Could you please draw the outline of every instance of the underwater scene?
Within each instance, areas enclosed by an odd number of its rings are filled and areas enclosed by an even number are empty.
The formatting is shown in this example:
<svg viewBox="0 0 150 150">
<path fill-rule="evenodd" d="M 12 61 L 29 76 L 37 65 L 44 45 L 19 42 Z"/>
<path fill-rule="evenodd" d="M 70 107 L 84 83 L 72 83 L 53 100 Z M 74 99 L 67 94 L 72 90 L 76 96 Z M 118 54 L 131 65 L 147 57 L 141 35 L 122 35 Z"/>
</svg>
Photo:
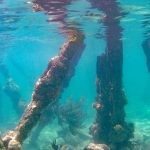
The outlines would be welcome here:
<svg viewBox="0 0 150 150">
<path fill-rule="evenodd" d="M 0 0 L 0 150 L 150 150 L 150 0 L 44 0 Z"/>
</svg>

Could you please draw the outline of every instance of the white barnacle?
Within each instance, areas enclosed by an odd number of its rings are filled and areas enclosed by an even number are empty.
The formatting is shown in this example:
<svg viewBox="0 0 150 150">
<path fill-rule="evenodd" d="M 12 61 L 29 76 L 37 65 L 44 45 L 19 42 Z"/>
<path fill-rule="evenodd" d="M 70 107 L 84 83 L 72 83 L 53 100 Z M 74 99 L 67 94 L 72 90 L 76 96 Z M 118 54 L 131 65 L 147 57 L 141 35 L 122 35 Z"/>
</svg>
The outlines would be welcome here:
<svg viewBox="0 0 150 150">
<path fill-rule="evenodd" d="M 93 109 L 94 108 L 97 110 L 99 110 L 103 108 L 103 105 L 97 102 L 96 101 L 93 105 Z"/>
<path fill-rule="evenodd" d="M 34 103 L 32 106 L 32 110 L 33 109 L 37 107 Z"/>
<path fill-rule="evenodd" d="M 58 58 L 58 56 L 55 56 L 51 58 L 52 61 Z"/>
<path fill-rule="evenodd" d="M 31 108 L 33 109 L 37 107 L 37 104 L 34 102 L 31 103 Z"/>
<path fill-rule="evenodd" d="M 39 86 L 41 82 L 41 81 L 40 77 L 36 83 L 36 86 Z"/>
<path fill-rule="evenodd" d="M 48 77 L 50 74 L 51 70 L 49 70 L 48 72 L 47 70 L 46 76 Z"/>
</svg>

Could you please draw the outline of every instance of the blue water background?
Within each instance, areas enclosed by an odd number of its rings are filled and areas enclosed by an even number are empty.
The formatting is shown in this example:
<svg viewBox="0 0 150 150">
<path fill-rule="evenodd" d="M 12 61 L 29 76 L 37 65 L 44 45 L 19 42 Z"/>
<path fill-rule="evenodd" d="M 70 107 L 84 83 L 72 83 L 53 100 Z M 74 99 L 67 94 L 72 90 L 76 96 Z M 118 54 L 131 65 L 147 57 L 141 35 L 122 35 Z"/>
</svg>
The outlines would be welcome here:
<svg viewBox="0 0 150 150">
<path fill-rule="evenodd" d="M 58 24 L 54 22 L 49 24 L 46 20 L 50 17 L 42 12 L 33 12 L 31 6 L 24 3 L 24 0 L 3 0 L 0 4 L 0 50 L 3 55 L 2 59 L 7 67 L 12 78 L 20 87 L 21 94 L 24 101 L 28 104 L 31 100 L 31 96 L 35 83 L 47 66 L 49 59 L 58 54 L 59 49 L 66 39 L 58 30 Z M 127 119 L 138 124 L 136 130 L 139 128 L 139 122 L 144 122 L 141 127 L 146 126 L 150 119 L 150 108 L 149 110 L 150 102 L 150 75 L 148 72 L 146 64 L 146 59 L 141 44 L 145 38 L 143 33 L 147 30 L 142 25 L 145 14 L 150 14 L 150 9 L 149 0 L 125 0 L 127 1 L 120 0 L 121 6 L 128 14 L 121 20 L 121 24 L 124 29 L 123 34 L 124 61 L 123 62 L 123 83 L 128 102 L 126 107 Z M 104 31 L 103 24 L 98 22 L 102 21 L 97 17 L 85 15 L 87 11 L 94 13 L 101 13 L 95 9 L 90 9 L 90 3 L 85 0 L 79 0 L 68 6 L 68 21 L 76 21 L 82 24 L 78 27 L 85 32 L 85 42 L 86 46 L 79 62 L 76 68 L 75 76 L 71 80 L 68 88 L 64 90 L 64 92 L 61 97 L 61 101 L 64 102 L 71 96 L 76 101 L 83 97 L 84 99 L 84 108 L 87 113 L 87 126 L 90 126 L 95 118 L 95 111 L 92 107 L 92 104 L 96 96 L 96 59 L 105 49 L 105 39 L 97 37 L 97 33 L 101 33 L 103 37 Z M 6 81 L 2 75 L 0 75 L 0 83 L 1 89 L 0 93 L 2 102 L 0 106 L 1 112 L 0 128 L 1 132 L 5 132 L 10 129 L 13 129 L 19 120 L 12 106 L 10 99 L 3 93 L 2 88 L 5 85 Z M 78 10 L 78 12 L 72 11 L 70 10 Z"/>
</svg>

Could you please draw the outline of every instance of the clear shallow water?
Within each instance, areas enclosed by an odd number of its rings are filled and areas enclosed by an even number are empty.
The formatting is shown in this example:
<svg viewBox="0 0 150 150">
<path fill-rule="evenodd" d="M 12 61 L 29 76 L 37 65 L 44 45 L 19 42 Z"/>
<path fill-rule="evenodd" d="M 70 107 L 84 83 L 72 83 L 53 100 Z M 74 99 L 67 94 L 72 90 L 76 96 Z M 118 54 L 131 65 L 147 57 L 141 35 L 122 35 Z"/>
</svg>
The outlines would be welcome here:
<svg viewBox="0 0 150 150">
<path fill-rule="evenodd" d="M 56 21 L 52 22 L 47 22 L 51 16 L 48 15 L 42 12 L 33 12 L 31 6 L 24 3 L 26 1 L 20 0 L 11 1 L 9 0 L 0 1 L 0 19 L 1 17 L 0 26 L 0 60 L 6 67 L 9 72 L 9 75 L 20 88 L 21 96 L 26 105 L 30 102 L 32 92 L 36 81 L 44 71 L 50 58 L 58 54 L 59 49 L 66 39 L 62 32 L 60 23 Z M 123 65 L 123 84 L 128 101 L 128 105 L 126 107 L 127 119 L 135 123 L 135 131 L 136 135 L 142 137 L 143 135 L 148 136 L 150 119 L 150 111 L 149 107 L 150 103 L 150 94 L 149 90 L 150 84 L 150 76 L 146 64 L 146 59 L 141 45 L 145 37 L 144 33 L 148 32 L 150 25 L 148 24 L 144 28 L 143 23 L 145 16 L 150 14 L 150 6 L 147 0 L 140 1 L 134 0 L 124 2 L 120 0 L 120 4 L 123 10 L 129 13 L 125 17 L 121 19 L 121 24 L 124 29 L 123 32 L 123 58 L 124 56 Z M 84 99 L 84 104 L 83 108 L 86 112 L 85 129 L 87 135 L 88 128 L 92 123 L 95 118 L 95 111 L 92 107 L 92 104 L 96 96 L 96 59 L 105 49 L 105 34 L 104 32 L 105 28 L 102 23 L 103 13 L 98 11 L 96 8 L 91 8 L 90 2 L 83 0 L 79 1 L 75 1 L 66 7 L 67 11 L 67 17 L 65 18 L 66 22 L 74 22 L 79 24 L 75 26 L 83 31 L 85 35 L 85 42 L 86 46 L 77 66 L 75 74 L 72 78 L 68 86 L 64 91 L 60 99 L 63 104 L 68 98 L 72 97 L 74 101 L 78 101 L 82 96 Z M 0 108 L 0 114 L 1 120 L 0 125 L 0 129 L 2 133 L 14 128 L 19 119 L 13 107 L 10 99 L 3 91 L 3 87 L 6 83 L 7 79 L 1 72 L 0 77 Z M 59 128 L 56 120 L 45 128 L 42 132 L 39 139 L 38 144 L 42 143 L 42 146 L 38 146 L 38 149 L 48 149 L 44 146 L 57 137 L 57 132 Z M 33 149 L 35 148 L 33 144 L 28 144 L 28 139 L 23 149 Z M 91 13 L 99 15 L 88 15 Z M 82 143 L 82 138 L 80 143 Z M 80 146 L 76 148 L 79 149 Z"/>
</svg>

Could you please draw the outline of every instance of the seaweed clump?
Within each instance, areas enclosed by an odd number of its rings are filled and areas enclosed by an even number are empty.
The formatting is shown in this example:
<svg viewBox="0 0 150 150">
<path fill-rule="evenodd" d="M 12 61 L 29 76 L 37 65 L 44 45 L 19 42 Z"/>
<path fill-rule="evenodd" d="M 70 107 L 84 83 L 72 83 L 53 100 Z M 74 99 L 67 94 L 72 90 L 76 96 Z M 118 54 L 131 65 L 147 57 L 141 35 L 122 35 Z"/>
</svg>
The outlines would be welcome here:
<svg viewBox="0 0 150 150">
<path fill-rule="evenodd" d="M 83 107 L 83 99 L 80 99 L 80 101 L 75 103 L 76 104 L 73 104 L 72 99 L 68 99 L 66 103 L 64 105 L 62 104 L 57 105 L 54 110 L 58 120 L 58 124 L 63 127 L 64 124 L 67 124 L 70 132 L 74 135 L 75 134 L 77 134 L 78 130 L 83 128 L 84 126 L 85 116 L 85 112 L 84 114 L 82 109 Z"/>
</svg>

